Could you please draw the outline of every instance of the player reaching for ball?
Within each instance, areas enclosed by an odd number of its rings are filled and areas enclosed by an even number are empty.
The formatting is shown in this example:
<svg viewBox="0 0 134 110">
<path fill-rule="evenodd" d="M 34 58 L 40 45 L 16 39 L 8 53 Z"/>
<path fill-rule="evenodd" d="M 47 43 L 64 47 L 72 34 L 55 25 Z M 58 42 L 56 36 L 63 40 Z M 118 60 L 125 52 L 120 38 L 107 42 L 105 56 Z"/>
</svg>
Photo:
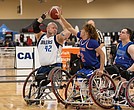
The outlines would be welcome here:
<svg viewBox="0 0 134 110">
<path fill-rule="evenodd" d="M 93 74 L 93 70 L 94 70 L 98 69 L 97 70 L 98 75 L 102 75 L 103 73 L 104 67 L 105 57 L 104 53 L 100 47 L 98 41 L 98 35 L 95 28 L 92 24 L 87 24 L 89 23 L 84 24 L 82 29 L 79 32 L 73 28 L 71 24 L 65 19 L 61 13 L 57 13 L 56 15 L 60 18 L 65 27 L 74 35 L 78 37 L 80 40 L 80 57 L 83 64 L 83 68 L 78 71 L 77 73 L 83 73 L 88 77 L 89 77 Z M 97 52 L 100 56 L 100 62 L 97 58 L 96 54 Z"/>
<path fill-rule="evenodd" d="M 82 29 L 79 32 L 73 28 L 71 24 L 63 17 L 61 13 L 57 13 L 57 15 L 62 21 L 62 22 L 67 29 L 74 35 L 80 39 L 80 46 L 79 44 L 80 50 L 80 58 L 82 62 L 83 66 L 81 69 L 76 72 L 76 73 L 78 80 L 78 81 L 80 85 L 80 89 L 85 89 L 83 90 L 87 89 L 87 85 L 85 81 L 84 83 L 83 75 L 87 77 L 88 78 L 92 77 L 91 76 L 94 72 L 96 69 L 96 73 L 101 76 L 104 72 L 103 73 L 104 67 L 105 57 L 104 53 L 100 47 L 98 41 L 98 35 L 95 28 L 92 24 L 87 24 L 89 23 L 84 24 Z M 82 91 L 82 92 L 84 99 L 90 98 L 89 97 L 87 92 Z M 96 55 L 97 52 L 100 56 L 100 63 Z M 76 98 L 79 99 L 79 96 Z"/>
<path fill-rule="evenodd" d="M 39 61 L 41 66 L 38 70 L 37 74 L 44 73 L 49 73 L 50 70 L 54 67 L 59 66 L 57 67 L 61 66 L 60 67 L 62 66 L 61 53 L 62 46 L 65 40 L 70 36 L 70 32 L 65 28 L 60 19 L 57 19 L 57 20 L 61 26 L 62 26 L 63 30 L 60 34 L 57 34 L 58 26 L 57 27 L 56 23 L 52 22 L 48 23 L 46 30 L 47 32 L 45 33 L 41 31 L 40 26 L 40 25 L 46 17 L 46 16 L 48 13 L 49 12 L 47 12 L 43 13 L 38 19 L 37 18 L 33 24 L 33 28 L 37 41 L 37 47 L 39 55 Z M 60 10 L 58 13 L 61 12 Z M 50 14 L 51 12 L 49 11 Z"/>
</svg>

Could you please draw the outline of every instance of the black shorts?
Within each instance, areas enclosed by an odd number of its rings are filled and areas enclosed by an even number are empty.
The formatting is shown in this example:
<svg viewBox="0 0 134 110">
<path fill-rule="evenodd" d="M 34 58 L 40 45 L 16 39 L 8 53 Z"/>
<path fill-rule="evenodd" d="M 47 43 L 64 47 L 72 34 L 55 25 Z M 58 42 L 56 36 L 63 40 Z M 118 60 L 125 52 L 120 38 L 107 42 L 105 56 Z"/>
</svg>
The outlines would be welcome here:
<svg viewBox="0 0 134 110">
<path fill-rule="evenodd" d="M 127 81 L 131 79 L 133 76 L 134 78 L 134 72 L 130 72 L 126 70 L 128 69 L 120 65 L 115 65 L 117 64 L 113 65 L 109 65 L 105 67 L 105 69 L 110 75 L 117 74 L 117 76 L 121 76 L 121 77 L 126 79 Z"/>
<path fill-rule="evenodd" d="M 114 65 L 109 65 L 105 67 L 105 69 L 110 75 L 115 74 L 119 75 L 120 71 L 121 71 L 119 67 L 120 66 Z"/>
</svg>

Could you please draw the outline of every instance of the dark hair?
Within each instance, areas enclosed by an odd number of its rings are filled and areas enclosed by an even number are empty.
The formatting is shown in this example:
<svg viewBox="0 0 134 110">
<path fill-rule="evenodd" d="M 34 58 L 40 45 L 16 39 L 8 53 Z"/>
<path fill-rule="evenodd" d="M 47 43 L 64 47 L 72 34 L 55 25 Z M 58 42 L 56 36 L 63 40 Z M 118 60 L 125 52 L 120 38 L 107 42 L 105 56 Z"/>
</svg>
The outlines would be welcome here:
<svg viewBox="0 0 134 110">
<path fill-rule="evenodd" d="M 133 35 L 133 31 L 130 29 L 128 28 L 124 28 L 127 29 L 127 34 L 131 35 L 130 36 L 130 41 Z"/>
<path fill-rule="evenodd" d="M 24 37 L 24 34 L 21 34 L 19 35 Z"/>
<path fill-rule="evenodd" d="M 24 34 L 20 34 L 20 42 L 24 42 Z"/>
<path fill-rule="evenodd" d="M 96 29 L 93 25 L 89 24 L 86 24 L 82 27 L 84 28 L 87 33 L 88 31 L 89 37 L 89 38 L 93 39 L 98 40 L 98 35 Z"/>
</svg>

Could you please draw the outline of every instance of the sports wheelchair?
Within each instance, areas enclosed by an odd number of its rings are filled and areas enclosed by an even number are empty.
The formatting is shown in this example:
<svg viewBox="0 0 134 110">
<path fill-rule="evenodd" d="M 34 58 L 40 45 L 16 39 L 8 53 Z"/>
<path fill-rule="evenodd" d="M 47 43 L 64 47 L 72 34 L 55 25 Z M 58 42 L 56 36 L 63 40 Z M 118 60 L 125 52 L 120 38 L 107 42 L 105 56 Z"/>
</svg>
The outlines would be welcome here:
<svg viewBox="0 0 134 110">
<path fill-rule="evenodd" d="M 89 83 L 90 87 L 89 85 L 89 91 L 92 98 L 95 103 L 99 106 L 105 109 L 109 109 L 113 107 L 116 109 L 121 110 L 121 108 L 120 106 L 134 107 L 134 73 L 132 72 L 129 73 L 131 74 L 126 74 L 132 78 L 128 81 L 122 81 L 120 80 L 121 76 L 116 77 L 114 77 L 118 75 L 116 74 L 111 75 L 113 76 L 109 76 L 108 72 L 107 74 L 103 74 L 102 76 L 97 76 L 96 73 L 93 74 L 90 79 Z M 126 84 L 126 88 L 123 87 L 123 84 Z M 119 81 L 116 83 L 114 82 Z"/>
<path fill-rule="evenodd" d="M 50 72 L 44 75 L 43 73 L 37 75 L 37 72 L 38 68 L 34 70 L 29 74 L 24 83 L 23 88 L 23 97 L 25 101 L 28 105 L 36 104 L 37 105 L 39 104 L 44 105 L 45 100 L 53 100 L 53 98 L 51 94 L 51 93 L 55 93 L 54 94 L 56 97 L 59 103 L 60 102 L 64 104 L 64 99 L 65 101 L 64 95 L 61 93 L 64 93 L 66 86 L 66 82 L 67 84 L 69 77 L 70 79 L 70 76 L 68 72 L 59 67 L 54 67 Z M 51 84 L 50 86 L 48 85 Z"/>
<path fill-rule="evenodd" d="M 82 108 L 86 106 L 86 108 L 90 106 L 91 104 L 92 106 L 94 102 L 93 102 L 91 97 L 90 95 L 89 88 L 90 90 L 92 86 L 91 83 L 89 83 L 91 76 L 89 79 L 85 74 L 81 73 L 76 73 L 78 74 L 73 75 L 68 82 L 65 90 L 65 108 L 66 108 L 70 105 L 74 106 L 78 110 L 81 108 Z M 97 89 L 100 82 L 101 82 L 101 78 L 95 77 L 91 79 L 93 80 L 97 80 L 96 84 L 93 85 L 95 89 Z M 93 74 L 97 73 L 96 72 L 96 70 L 94 70 Z M 104 74 L 106 74 L 105 72 L 104 70 Z M 105 82 L 105 79 L 104 80 Z"/>
<path fill-rule="evenodd" d="M 35 104 L 39 104 L 43 105 L 45 100 L 52 99 L 53 99 L 51 93 L 53 92 L 58 101 L 58 103 L 61 102 L 63 104 L 65 104 L 65 94 L 64 96 L 65 90 L 67 83 L 71 77 L 79 68 L 80 60 L 78 59 L 76 54 L 71 54 L 71 59 L 68 65 L 66 65 L 72 68 L 68 70 L 70 71 L 63 70 L 63 69 L 59 67 L 55 67 L 48 73 L 44 75 L 44 73 L 38 74 L 37 76 L 37 72 L 38 68 L 34 70 L 29 74 L 24 83 L 23 88 L 23 97 L 26 103 L 30 105 Z M 50 84 L 52 86 L 47 86 Z"/>
</svg>

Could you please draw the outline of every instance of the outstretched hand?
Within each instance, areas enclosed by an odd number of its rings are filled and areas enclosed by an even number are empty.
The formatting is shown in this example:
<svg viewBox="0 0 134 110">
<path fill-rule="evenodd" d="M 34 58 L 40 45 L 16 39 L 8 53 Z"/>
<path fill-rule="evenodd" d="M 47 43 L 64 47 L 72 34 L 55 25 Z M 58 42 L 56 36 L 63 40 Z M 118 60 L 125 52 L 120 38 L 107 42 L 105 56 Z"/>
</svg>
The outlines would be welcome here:
<svg viewBox="0 0 134 110">
<path fill-rule="evenodd" d="M 101 76 L 104 74 L 103 70 L 98 69 L 96 72 L 96 75 Z"/>
<path fill-rule="evenodd" d="M 56 12 L 55 15 L 57 15 L 60 20 L 61 14 L 62 16 L 62 11 L 60 9 L 57 14 Z"/>
</svg>

